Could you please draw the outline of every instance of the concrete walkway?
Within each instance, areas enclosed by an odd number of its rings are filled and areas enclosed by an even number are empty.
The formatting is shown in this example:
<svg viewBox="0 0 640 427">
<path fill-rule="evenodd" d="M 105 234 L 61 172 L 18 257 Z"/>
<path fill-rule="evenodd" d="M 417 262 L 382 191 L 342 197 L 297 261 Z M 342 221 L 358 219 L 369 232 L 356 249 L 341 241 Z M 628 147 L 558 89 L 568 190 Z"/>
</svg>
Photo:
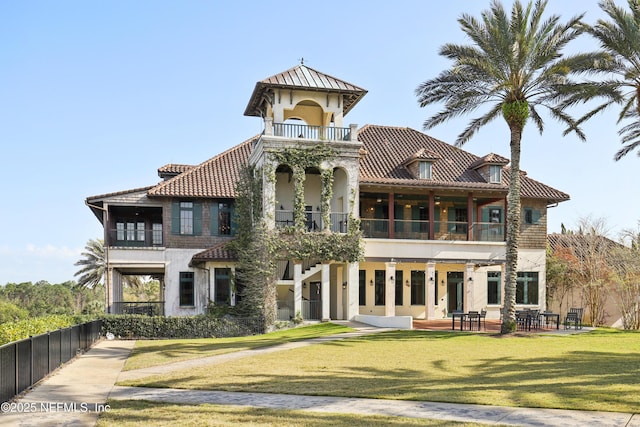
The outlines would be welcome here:
<svg viewBox="0 0 640 427">
<path fill-rule="evenodd" d="M 251 393 L 140 388 L 114 386 L 116 381 L 147 376 L 200 365 L 241 358 L 372 333 L 385 330 L 361 325 L 351 325 L 359 328 L 356 332 L 308 340 L 259 349 L 249 350 L 140 370 L 120 372 L 134 345 L 134 341 L 102 341 L 89 351 L 74 360 L 43 381 L 32 390 L 2 409 L 0 416 L 0 426 L 95 426 L 99 413 L 109 409 L 105 405 L 107 399 L 140 399 L 167 402 L 193 404 L 208 403 L 286 409 L 300 409 L 313 412 L 372 414 L 426 418 L 493 424 L 497 423 L 524 426 L 572 426 L 591 425 L 621 427 L 640 427 L 640 415 L 616 413 L 501 407 L 409 401 Z"/>
</svg>

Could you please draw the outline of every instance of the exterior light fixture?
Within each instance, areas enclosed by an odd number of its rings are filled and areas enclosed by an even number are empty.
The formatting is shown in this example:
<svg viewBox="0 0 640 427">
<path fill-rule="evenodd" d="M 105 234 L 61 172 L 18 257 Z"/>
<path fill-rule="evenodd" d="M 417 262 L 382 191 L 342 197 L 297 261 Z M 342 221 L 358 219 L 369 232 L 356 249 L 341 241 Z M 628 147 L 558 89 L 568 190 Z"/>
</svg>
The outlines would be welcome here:
<svg viewBox="0 0 640 427">
<path fill-rule="evenodd" d="M 392 274 L 389 279 L 391 281 L 395 280 L 394 279 L 394 277 Z"/>
<path fill-rule="evenodd" d="M 471 277 L 469 277 L 468 280 L 468 282 L 473 282 L 473 278 Z"/>
<path fill-rule="evenodd" d="M 410 287 L 410 283 L 408 279 L 407 279 L 405 283 L 406 286 L 409 287 Z"/>
<path fill-rule="evenodd" d="M 303 282 L 303 288 L 306 288 L 307 286 L 306 282 Z"/>
<path fill-rule="evenodd" d="M 370 286 L 373 286 L 374 284 L 373 280 L 371 278 L 370 282 Z"/>
<path fill-rule="evenodd" d="M 342 289 L 346 289 L 347 287 L 347 282 L 343 282 L 342 287 Z"/>
</svg>

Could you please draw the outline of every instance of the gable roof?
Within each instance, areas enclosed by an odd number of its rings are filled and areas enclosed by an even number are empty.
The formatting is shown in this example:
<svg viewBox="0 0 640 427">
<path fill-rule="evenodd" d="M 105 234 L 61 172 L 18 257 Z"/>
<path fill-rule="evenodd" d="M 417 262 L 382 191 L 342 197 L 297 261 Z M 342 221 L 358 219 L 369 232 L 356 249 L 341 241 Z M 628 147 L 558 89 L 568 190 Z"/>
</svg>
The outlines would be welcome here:
<svg viewBox="0 0 640 427">
<path fill-rule="evenodd" d="M 173 177 L 193 168 L 194 166 L 190 165 L 176 164 L 168 164 L 158 168 L 157 172 L 160 178 L 165 179 Z"/>
<path fill-rule="evenodd" d="M 241 168 L 247 161 L 253 143 L 257 140 L 258 135 L 196 166 L 186 170 L 182 173 L 157 185 L 148 191 L 148 196 L 207 198 L 234 198 L 236 194 L 235 188 L 240 176 Z"/>
<path fill-rule="evenodd" d="M 362 142 L 367 153 L 361 158 L 360 175 L 360 184 L 417 186 L 423 188 L 480 189 L 507 192 L 511 169 L 504 168 L 503 183 L 488 183 L 474 168 L 482 158 L 411 128 L 407 128 L 371 125 L 366 125 L 358 131 L 358 140 Z M 521 197 L 543 199 L 551 203 L 569 200 L 569 195 L 532 179 L 521 171 Z M 414 156 L 421 150 L 437 154 L 441 157 L 433 161 L 432 180 L 416 179 L 405 166 L 407 158 Z M 495 160 L 501 162 L 507 159 L 495 155 Z"/>
<path fill-rule="evenodd" d="M 248 104 L 243 115 L 261 117 L 261 106 L 267 94 L 267 90 L 271 88 L 293 89 L 297 89 L 337 93 L 343 94 L 343 115 L 346 115 L 353 107 L 368 91 L 345 81 L 326 74 L 301 64 L 297 66 L 285 71 L 257 82 Z"/>
</svg>

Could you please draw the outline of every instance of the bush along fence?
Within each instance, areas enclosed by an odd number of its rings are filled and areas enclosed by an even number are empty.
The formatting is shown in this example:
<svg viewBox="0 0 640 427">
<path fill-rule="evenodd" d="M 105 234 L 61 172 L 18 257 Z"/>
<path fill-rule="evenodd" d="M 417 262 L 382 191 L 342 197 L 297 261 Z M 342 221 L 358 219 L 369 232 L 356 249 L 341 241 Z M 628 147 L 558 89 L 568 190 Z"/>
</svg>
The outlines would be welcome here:
<svg viewBox="0 0 640 427">
<path fill-rule="evenodd" d="M 5 403 L 35 384 L 63 364 L 69 361 L 80 351 L 86 351 L 99 339 L 102 320 L 92 321 L 27 338 L 0 346 L 0 402 Z"/>
<path fill-rule="evenodd" d="M 257 317 L 247 318 L 230 316 L 219 318 L 204 316 L 178 317 L 171 317 L 136 315 L 110 315 L 103 318 L 102 329 L 103 335 L 112 334 L 116 338 L 128 339 L 143 338 L 201 338 L 245 336 L 265 333 L 265 324 L 264 319 Z"/>
</svg>

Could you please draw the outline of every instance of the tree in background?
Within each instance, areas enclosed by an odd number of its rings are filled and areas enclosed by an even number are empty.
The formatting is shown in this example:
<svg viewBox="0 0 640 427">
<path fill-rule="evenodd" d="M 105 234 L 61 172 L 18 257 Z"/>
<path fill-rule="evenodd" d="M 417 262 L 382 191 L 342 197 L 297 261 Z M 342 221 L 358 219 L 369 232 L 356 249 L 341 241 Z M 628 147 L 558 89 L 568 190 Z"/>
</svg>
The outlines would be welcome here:
<svg viewBox="0 0 640 427">
<path fill-rule="evenodd" d="M 81 253 L 82 258 L 73 265 L 82 267 L 75 274 L 74 276 L 80 276 L 78 280 L 78 286 L 90 288 L 101 283 L 104 277 L 106 270 L 104 243 L 102 239 L 90 239 L 85 246 L 85 251 Z"/>
<path fill-rule="evenodd" d="M 472 45 L 446 44 L 440 48 L 439 54 L 454 61 L 453 66 L 436 77 L 419 85 L 415 92 L 421 107 L 444 102 L 444 109 L 426 120 L 423 128 L 429 129 L 455 118 L 468 114 L 485 105 L 489 110 L 479 117 L 473 119 L 456 140 L 457 147 L 465 144 L 481 128 L 501 116 L 509 126 L 511 159 L 507 205 L 506 269 L 502 333 L 510 333 L 516 330 L 515 312 L 518 248 L 521 218 L 520 191 L 520 157 L 522 133 L 527 120 L 531 118 L 541 134 L 544 123 L 538 109 L 545 107 L 552 117 L 567 125 L 567 132 L 574 131 L 581 140 L 586 139 L 576 121 L 563 110 L 579 100 L 595 96 L 599 88 L 590 86 L 588 95 L 577 96 L 579 87 L 570 80 L 571 75 L 591 71 L 600 54 L 576 55 L 564 58 L 562 52 L 566 45 L 583 32 L 580 22 L 583 15 L 577 16 L 562 24 L 557 14 L 543 20 L 543 14 L 548 1 L 530 2 L 526 8 L 516 0 L 509 15 L 498 1 L 494 0 L 479 20 L 465 13 L 458 21 L 462 30 L 472 41 Z"/>
<path fill-rule="evenodd" d="M 618 131 L 624 147 L 615 154 L 614 159 L 618 161 L 630 152 L 640 147 L 640 0 L 628 0 L 629 12 L 618 6 L 611 0 L 604 0 L 599 3 L 602 10 L 609 16 L 610 20 L 599 19 L 594 26 L 585 26 L 588 32 L 599 41 L 603 52 L 612 56 L 613 60 L 601 62 L 602 71 L 608 73 L 607 76 L 613 75 L 613 80 L 608 83 L 620 90 L 622 94 L 621 102 L 622 106 L 617 122 L 619 124 L 625 121 L 630 121 Z M 586 117 L 594 113 L 590 112 Z"/>
<path fill-rule="evenodd" d="M 615 293 L 617 297 L 622 316 L 622 321 L 624 329 L 640 329 L 640 230 L 632 230 L 628 229 L 623 231 L 622 239 L 629 245 L 616 248 L 615 252 L 612 255 L 616 258 L 613 268 L 616 273 L 616 288 Z"/>
</svg>

